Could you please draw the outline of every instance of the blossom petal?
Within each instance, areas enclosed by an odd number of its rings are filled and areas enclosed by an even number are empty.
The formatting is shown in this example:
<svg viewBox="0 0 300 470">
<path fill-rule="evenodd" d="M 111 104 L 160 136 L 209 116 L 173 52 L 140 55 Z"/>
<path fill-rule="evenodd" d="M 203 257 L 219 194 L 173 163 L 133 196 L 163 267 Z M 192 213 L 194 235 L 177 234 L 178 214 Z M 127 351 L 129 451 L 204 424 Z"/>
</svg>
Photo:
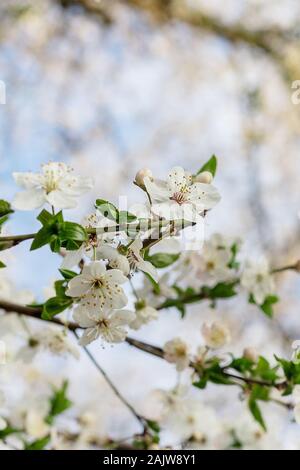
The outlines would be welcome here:
<svg viewBox="0 0 300 470">
<path fill-rule="evenodd" d="M 156 269 L 152 264 L 151 262 L 143 260 L 141 260 L 141 261 L 137 263 L 137 268 L 143 272 L 149 274 L 157 283 L 158 281 L 158 274 Z"/>
<path fill-rule="evenodd" d="M 210 184 L 200 183 L 195 183 L 189 187 L 189 191 L 188 200 L 192 202 L 201 210 L 208 210 L 212 208 L 220 201 L 221 197 L 218 191 L 214 186 Z"/>
<path fill-rule="evenodd" d="M 75 196 L 79 196 L 87 192 L 91 189 L 93 188 L 94 184 L 93 179 L 89 177 L 75 177 L 71 175 L 67 175 L 69 176 L 64 177 L 60 183 L 59 182 L 59 187 L 61 191 L 68 195 L 73 197 Z"/>
<path fill-rule="evenodd" d="M 16 184 L 26 189 L 32 189 L 41 186 L 43 182 L 43 177 L 42 175 L 29 172 L 21 173 L 23 172 L 14 172 L 13 175 L 14 181 L 15 179 Z"/>
<path fill-rule="evenodd" d="M 106 268 L 103 262 L 101 261 L 95 261 L 91 262 L 89 266 L 88 265 L 90 275 L 93 279 L 97 279 L 104 275 L 106 272 Z"/>
<path fill-rule="evenodd" d="M 86 294 L 91 290 L 92 286 L 90 279 L 83 274 L 82 274 L 75 277 L 69 281 L 67 290 L 66 291 L 66 295 L 70 296 L 71 297 L 80 297 Z"/>
<path fill-rule="evenodd" d="M 61 190 L 52 190 L 46 197 L 48 203 L 56 208 L 61 209 L 69 209 L 74 208 L 77 206 L 77 202 L 74 198 L 74 197 L 70 196 L 65 192 Z"/>
<path fill-rule="evenodd" d="M 99 327 L 92 327 L 86 329 L 83 334 L 80 338 L 79 343 L 82 346 L 86 346 L 92 342 L 98 339 L 100 335 L 100 331 Z"/>
<path fill-rule="evenodd" d="M 20 210 L 31 210 L 39 208 L 46 202 L 45 193 L 42 188 L 29 189 L 18 193 L 15 196 L 12 204 L 15 209 Z"/>
<path fill-rule="evenodd" d="M 95 320 L 92 315 L 90 315 L 87 309 L 83 308 L 79 305 L 74 311 L 73 313 L 73 317 L 74 321 L 78 323 L 82 328 L 87 328 L 95 326 Z"/>
<path fill-rule="evenodd" d="M 170 197 L 170 193 L 165 182 L 158 180 L 152 181 L 149 177 L 145 177 L 144 179 L 144 183 L 147 190 L 151 198 L 152 203 L 155 202 L 160 202 L 164 201 Z"/>
<path fill-rule="evenodd" d="M 115 283 L 121 284 L 126 282 L 127 280 L 127 279 L 121 271 L 117 269 L 111 269 L 113 270 L 108 270 L 106 274 L 106 278 L 110 280 Z"/>
<path fill-rule="evenodd" d="M 181 192 L 182 189 L 186 187 L 187 183 L 186 175 L 185 170 L 181 167 L 173 167 L 168 176 L 167 182 L 167 186 L 171 194 L 174 194 L 178 192 Z"/>
</svg>

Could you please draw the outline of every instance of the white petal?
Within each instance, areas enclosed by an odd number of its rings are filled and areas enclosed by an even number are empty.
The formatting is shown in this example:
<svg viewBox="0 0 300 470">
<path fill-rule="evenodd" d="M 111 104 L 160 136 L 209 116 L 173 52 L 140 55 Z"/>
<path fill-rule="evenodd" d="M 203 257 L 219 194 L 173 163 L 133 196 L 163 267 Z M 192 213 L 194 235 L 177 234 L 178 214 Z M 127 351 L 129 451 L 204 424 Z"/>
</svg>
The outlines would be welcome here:
<svg viewBox="0 0 300 470">
<path fill-rule="evenodd" d="M 92 328 L 87 328 L 84 332 L 79 341 L 79 344 L 83 346 L 86 346 L 92 342 L 98 339 L 98 338 L 100 334 L 100 330 L 98 327 L 94 327 Z"/>
<path fill-rule="evenodd" d="M 200 183 L 196 183 L 189 187 L 189 194 L 188 199 L 194 202 L 200 210 L 208 210 L 212 208 L 220 201 L 221 197 L 217 189 L 213 185 L 209 184 Z"/>
<path fill-rule="evenodd" d="M 29 172 L 25 173 L 14 172 L 13 175 L 14 181 L 15 179 L 16 184 L 26 189 L 30 189 L 41 186 L 43 179 L 42 175 L 34 173 Z"/>
<path fill-rule="evenodd" d="M 138 253 L 136 254 L 140 255 L 140 252 L 143 247 L 143 243 L 141 239 L 138 236 L 131 244 L 129 248 L 135 253 Z"/>
<path fill-rule="evenodd" d="M 161 202 L 169 199 L 170 194 L 169 191 L 165 182 L 158 180 L 153 181 L 149 178 L 147 176 L 144 180 L 145 188 L 146 186 L 147 191 L 150 195 L 152 203 L 155 202 Z"/>
<path fill-rule="evenodd" d="M 86 294 L 90 291 L 92 287 L 92 283 L 91 283 L 89 278 L 88 278 L 83 274 L 82 274 L 75 277 L 69 281 L 68 287 L 65 294 L 71 297 L 80 297 Z"/>
<path fill-rule="evenodd" d="M 106 272 L 106 268 L 103 262 L 101 261 L 94 261 L 90 263 L 89 268 L 90 275 L 93 279 L 97 279 L 104 275 Z"/>
<path fill-rule="evenodd" d="M 69 209 L 74 208 L 77 206 L 77 202 L 75 198 L 71 196 L 60 190 L 56 190 L 52 191 L 46 196 L 48 203 L 58 209 Z"/>
<path fill-rule="evenodd" d="M 111 269 L 113 270 L 108 270 L 105 276 L 108 279 L 115 283 L 121 284 L 126 282 L 127 280 L 127 279 L 122 272 L 122 271 L 115 269 Z"/>
<path fill-rule="evenodd" d="M 136 316 L 134 312 L 127 310 L 121 310 L 114 312 L 111 317 L 110 320 L 111 325 L 117 326 L 118 325 L 127 325 L 134 320 Z"/>
<path fill-rule="evenodd" d="M 74 177 L 71 175 L 67 175 L 69 176 L 64 177 L 60 183 L 59 184 L 59 189 L 66 194 L 74 197 L 75 196 L 79 196 L 89 191 L 94 186 L 93 179 L 89 177 Z"/>
<path fill-rule="evenodd" d="M 173 194 L 177 192 L 181 192 L 181 191 L 187 184 L 187 180 L 185 170 L 181 167 L 174 167 L 170 172 L 168 176 L 168 181 L 167 185 L 170 192 Z"/>
<path fill-rule="evenodd" d="M 177 202 L 169 200 L 166 202 L 158 203 L 152 205 L 152 211 L 157 215 L 167 220 L 181 220 L 183 217 L 183 209 L 184 205 L 180 206 Z"/>
<path fill-rule="evenodd" d="M 95 319 L 89 313 L 86 309 L 81 307 L 82 306 L 78 306 L 74 311 L 73 314 L 73 318 L 75 322 L 79 324 L 82 328 L 86 328 L 95 326 Z"/>
<path fill-rule="evenodd" d="M 63 260 L 61 267 L 63 269 L 71 269 L 78 264 L 81 260 L 84 254 L 84 251 L 82 247 L 81 247 L 77 250 L 71 251 L 67 251 L 67 252 Z"/>
<path fill-rule="evenodd" d="M 156 269 L 152 264 L 151 262 L 142 260 L 138 263 L 137 264 L 137 268 L 143 272 L 149 274 L 157 283 L 158 281 L 158 274 Z"/>
<path fill-rule="evenodd" d="M 43 189 L 40 188 L 36 189 L 30 189 L 20 192 L 16 194 L 12 204 L 15 209 L 20 210 L 31 210 L 39 208 L 46 202 L 45 193 Z"/>
</svg>

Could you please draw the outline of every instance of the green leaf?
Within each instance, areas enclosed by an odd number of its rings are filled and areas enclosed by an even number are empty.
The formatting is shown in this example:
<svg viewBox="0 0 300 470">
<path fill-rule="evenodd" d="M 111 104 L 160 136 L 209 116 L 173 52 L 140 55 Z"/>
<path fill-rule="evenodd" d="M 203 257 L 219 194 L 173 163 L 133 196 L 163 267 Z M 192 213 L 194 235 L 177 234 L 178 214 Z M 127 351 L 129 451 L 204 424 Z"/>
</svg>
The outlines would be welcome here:
<svg viewBox="0 0 300 470">
<path fill-rule="evenodd" d="M 62 275 L 64 278 L 64 279 L 68 281 L 72 279 L 78 275 L 79 274 L 75 272 L 70 270 L 64 269 L 59 269 L 59 271 Z"/>
<path fill-rule="evenodd" d="M 49 435 L 45 437 L 40 439 L 38 439 L 36 440 L 31 443 L 25 443 L 25 450 L 33 451 L 36 450 L 42 450 L 49 444 L 50 440 L 50 436 Z"/>
<path fill-rule="evenodd" d="M 197 173 L 197 175 L 205 171 L 209 171 L 214 176 L 215 176 L 217 169 L 217 159 L 215 155 L 213 155 L 201 168 Z"/>
<path fill-rule="evenodd" d="M 10 203 L 4 200 L 0 200 L 0 218 L 1 218 L 10 214 L 14 212 L 11 208 L 11 207 Z"/>
<path fill-rule="evenodd" d="M 79 224 L 71 222 L 63 222 L 60 228 L 59 232 L 59 236 L 61 240 L 72 240 L 74 241 L 83 242 L 87 240 L 87 234 L 85 229 Z"/>
<path fill-rule="evenodd" d="M 278 296 L 272 295 L 266 298 L 264 302 L 260 307 L 263 312 L 269 317 L 272 318 L 273 316 L 273 305 L 277 303 L 279 300 Z"/>
<path fill-rule="evenodd" d="M 231 368 L 241 373 L 244 373 L 248 371 L 251 371 L 255 363 L 251 360 L 243 357 L 239 358 L 237 358 L 233 359 L 231 363 L 229 364 L 228 368 Z"/>
<path fill-rule="evenodd" d="M 259 407 L 257 403 L 257 400 L 266 401 L 268 401 L 270 392 L 269 388 L 259 385 L 254 385 L 251 391 L 251 393 L 248 401 L 248 405 L 251 412 L 254 418 L 261 426 L 265 431 L 267 430 L 262 414 Z"/>
<path fill-rule="evenodd" d="M 160 432 L 160 428 L 159 424 L 155 421 L 151 420 L 146 420 L 147 424 L 150 429 L 156 433 L 159 433 Z"/>
<path fill-rule="evenodd" d="M 44 211 L 43 209 L 39 215 L 38 214 L 37 220 L 39 220 L 43 226 L 46 225 L 48 225 L 52 223 L 53 219 L 54 216 L 51 213 L 44 209 Z"/>
<path fill-rule="evenodd" d="M 9 216 L 3 216 L 5 217 L 1 217 L 0 220 L 0 228 L 1 230 L 1 226 L 9 219 Z"/>
<path fill-rule="evenodd" d="M 50 298 L 43 306 L 43 309 L 41 317 L 45 320 L 50 320 L 55 316 L 68 308 L 72 305 L 73 301 L 74 300 L 68 297 L 52 297 L 54 298 Z"/>
<path fill-rule="evenodd" d="M 233 281 L 231 282 L 227 282 L 229 283 L 223 282 L 218 283 L 213 287 L 203 286 L 202 289 L 203 294 L 212 300 L 220 298 L 229 298 L 236 295 L 236 293 L 235 288 L 238 282 L 237 281 Z"/>
<path fill-rule="evenodd" d="M 256 367 L 253 372 L 254 374 L 255 375 L 263 379 L 269 381 L 274 382 L 276 381 L 278 377 L 277 372 L 277 367 L 271 367 L 269 363 L 264 357 L 260 356 L 257 363 Z"/>
<path fill-rule="evenodd" d="M 52 424 L 55 417 L 61 414 L 72 406 L 72 402 L 68 399 L 67 394 L 68 385 L 68 381 L 64 381 L 61 388 L 59 389 L 54 389 L 54 393 L 50 400 L 50 410 L 48 416 L 47 415 L 46 421 L 48 424 Z"/>
<path fill-rule="evenodd" d="M 7 427 L 1 430 L 0 431 L 0 439 L 4 439 L 10 435 L 13 434 L 21 432 L 19 431 L 21 430 L 12 427 L 8 425 Z"/>
<path fill-rule="evenodd" d="M 200 378 L 200 380 L 196 382 L 193 383 L 193 387 L 194 386 L 200 389 L 205 389 L 207 385 L 208 381 L 208 375 L 204 373 Z"/>
<path fill-rule="evenodd" d="M 252 293 L 251 295 L 250 293 L 248 301 L 249 303 L 257 305 L 268 317 L 272 318 L 273 316 L 273 305 L 277 303 L 279 300 L 279 298 L 275 295 L 271 295 L 265 298 L 264 303 L 260 305 L 256 302 L 254 297 Z"/>
<path fill-rule="evenodd" d="M 36 234 L 34 239 L 31 245 L 30 250 L 31 251 L 38 249 L 43 246 L 47 245 L 51 240 L 53 234 L 53 230 L 51 226 L 46 225 Z"/>
<path fill-rule="evenodd" d="M 287 388 L 285 391 L 285 395 L 287 395 L 291 393 L 292 389 L 295 384 L 300 384 L 300 364 L 296 363 L 292 361 L 288 361 L 284 359 L 279 358 L 275 356 L 276 359 L 282 368 L 286 378 L 289 383 L 287 384 Z"/>
<path fill-rule="evenodd" d="M 160 293 L 160 288 L 159 284 L 155 281 L 149 273 L 143 272 L 143 273 L 148 280 L 149 280 L 152 285 L 154 294 L 157 295 L 161 294 Z"/>
<path fill-rule="evenodd" d="M 0 269 L 3 268 L 7 267 L 6 266 L 1 260 L 0 262 Z"/>
<path fill-rule="evenodd" d="M 238 243 L 234 243 L 230 248 L 232 256 L 228 264 L 229 269 L 233 269 L 237 270 L 239 268 L 240 264 L 240 263 L 236 261 L 237 256 L 239 251 L 239 245 Z"/>
<path fill-rule="evenodd" d="M 95 206 L 104 216 L 105 217 L 109 219 L 117 222 L 119 217 L 119 211 L 113 204 L 106 200 L 101 199 L 97 199 L 96 202 Z"/>
<path fill-rule="evenodd" d="M 137 217 L 134 215 L 126 211 L 120 211 L 118 215 L 117 222 L 119 224 L 124 224 L 133 222 L 137 220 Z"/>
<path fill-rule="evenodd" d="M 267 430 L 261 411 L 256 401 L 251 398 L 250 398 L 248 402 L 248 406 L 251 413 L 254 418 L 260 425 L 263 429 L 264 431 L 268 431 Z"/>
<path fill-rule="evenodd" d="M 180 254 L 157 253 L 151 256 L 147 255 L 144 259 L 152 263 L 154 267 L 159 268 L 157 269 L 165 268 L 171 265 L 179 259 L 180 255 Z"/>
</svg>

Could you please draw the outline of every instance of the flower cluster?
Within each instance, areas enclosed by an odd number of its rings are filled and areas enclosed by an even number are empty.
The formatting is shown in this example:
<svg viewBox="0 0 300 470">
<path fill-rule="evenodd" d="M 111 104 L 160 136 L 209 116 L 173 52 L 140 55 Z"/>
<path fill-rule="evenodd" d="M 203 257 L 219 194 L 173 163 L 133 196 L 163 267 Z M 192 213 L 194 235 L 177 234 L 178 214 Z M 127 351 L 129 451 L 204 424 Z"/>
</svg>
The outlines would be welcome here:
<svg viewBox="0 0 300 470">
<path fill-rule="evenodd" d="M 241 396 L 260 429 L 254 432 L 260 435 L 267 427 L 260 408 L 260 402 L 273 402 L 294 409 L 296 422 L 300 422 L 298 388 L 300 384 L 299 341 L 294 342 L 291 361 L 275 356 L 272 362 L 251 346 L 244 348 L 242 356 L 227 352 L 233 337 L 231 320 L 216 317 L 214 311 L 219 303 L 246 293 L 247 301 L 269 317 L 273 316 L 273 307 L 279 300 L 276 294 L 276 274 L 286 270 L 300 271 L 299 262 L 282 267 L 272 267 L 264 256 L 249 259 L 243 252 L 241 239 L 215 234 L 202 240 L 203 221 L 220 200 L 220 194 L 213 183 L 218 162 L 214 156 L 193 175 L 180 167 L 171 168 L 165 180 L 155 177 L 149 169 L 141 169 L 133 182 L 145 195 L 145 204 L 131 210 L 121 210 L 111 202 L 99 198 L 95 202 L 95 212 L 85 217 L 81 224 L 66 220 L 62 210 L 76 207 L 82 195 L 92 187 L 92 178 L 73 175 L 70 168 L 63 163 L 52 162 L 43 166 L 41 173 L 14 173 L 15 182 L 25 189 L 15 197 L 12 206 L 7 201 L 0 200 L 0 229 L 16 209 L 24 210 L 43 208 L 37 218 L 41 225 L 38 233 L 21 236 L 0 236 L 0 248 L 3 252 L 28 239 L 32 239 L 31 251 L 47 245 L 51 251 L 61 256 L 60 277 L 47 292 L 47 300 L 39 305 L 32 293 L 25 291 L 17 292 L 4 275 L 0 277 L 0 335 L 10 345 L 10 338 L 17 330 L 17 348 L 8 352 L 8 359 L 29 366 L 41 352 L 79 359 L 79 349 L 69 338 L 73 332 L 89 356 L 97 363 L 86 346 L 100 340 L 102 345 L 123 342 L 174 365 L 180 377 L 175 390 L 159 392 L 165 409 L 160 419 L 147 418 L 136 411 L 118 391 L 117 396 L 144 429 L 132 436 L 131 443 L 134 448 L 157 449 L 164 426 L 180 427 L 181 445 L 187 447 L 200 446 L 209 439 L 219 439 L 220 426 L 216 422 L 215 412 L 192 400 L 185 400 L 186 390 L 192 387 L 202 391 L 209 384 L 240 387 Z M 22 448 L 46 448 L 51 440 L 53 448 L 63 448 L 73 442 L 82 443 L 82 430 L 71 438 L 67 431 L 56 428 L 56 416 L 65 412 L 72 405 L 67 396 L 67 382 L 54 387 L 45 407 L 34 407 L 17 419 L 7 411 L 0 416 L 0 438 L 22 433 Z M 128 336 L 130 331 L 136 332 L 153 322 L 158 324 L 165 310 L 176 309 L 184 319 L 189 305 L 202 303 L 206 309 L 206 318 L 194 329 L 196 346 L 183 338 L 184 331 L 167 341 L 162 348 Z M 248 440 L 241 437 L 238 428 L 226 430 L 223 448 L 240 447 Z M 95 437 L 93 424 L 88 432 L 86 419 L 79 415 L 77 426 L 86 425 L 87 446 L 92 439 L 100 446 L 117 445 L 112 439 Z M 190 231 L 197 241 L 194 251 L 184 249 L 183 236 Z M 209 435 L 207 424 L 210 420 L 218 431 Z M 200 309 L 194 308 L 193 320 L 198 321 Z M 286 396 L 292 396 L 293 402 L 284 401 Z M 35 322 L 36 317 L 45 322 Z"/>
</svg>

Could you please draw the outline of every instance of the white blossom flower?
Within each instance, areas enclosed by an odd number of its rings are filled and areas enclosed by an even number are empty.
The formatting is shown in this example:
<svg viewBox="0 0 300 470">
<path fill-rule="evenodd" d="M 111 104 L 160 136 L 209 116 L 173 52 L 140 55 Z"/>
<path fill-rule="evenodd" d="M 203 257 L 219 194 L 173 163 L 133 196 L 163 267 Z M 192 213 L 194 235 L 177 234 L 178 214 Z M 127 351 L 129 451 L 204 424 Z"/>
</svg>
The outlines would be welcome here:
<svg viewBox="0 0 300 470">
<path fill-rule="evenodd" d="M 68 296 L 80 298 L 82 305 L 89 309 L 104 309 L 123 308 L 127 303 L 127 298 L 120 284 L 126 282 L 126 278 L 121 271 L 116 269 L 106 270 L 105 264 L 100 261 L 94 261 L 84 267 L 82 273 L 70 280 L 66 293 Z"/>
<path fill-rule="evenodd" d="M 241 276 L 241 284 L 249 293 L 253 295 L 255 302 L 260 305 L 264 303 L 265 299 L 270 295 L 274 293 L 275 287 L 273 276 L 270 273 L 270 269 L 269 264 L 267 260 L 262 258 L 255 262 L 248 260 L 246 261 L 244 269 Z"/>
<path fill-rule="evenodd" d="M 143 247 L 143 243 L 140 238 L 136 238 L 130 245 L 127 252 L 127 259 L 128 259 L 131 271 L 139 270 L 150 275 L 157 283 L 158 275 L 156 269 L 151 262 L 144 260 L 141 254 L 141 251 Z"/>
<path fill-rule="evenodd" d="M 25 429 L 28 434 L 32 437 L 36 439 L 40 439 L 44 437 L 48 434 L 50 430 L 50 426 L 45 422 L 45 416 L 39 411 L 35 409 L 31 409 L 27 412 L 25 422 Z"/>
<path fill-rule="evenodd" d="M 216 188 L 210 184 L 192 182 L 192 177 L 185 172 L 183 168 L 176 167 L 171 170 L 166 182 L 159 180 L 153 180 L 148 177 L 144 177 L 144 182 L 152 202 L 152 209 L 153 213 L 168 220 L 185 220 L 193 222 L 197 222 L 201 214 L 206 210 L 212 209 L 220 200 L 220 196 Z"/>
<path fill-rule="evenodd" d="M 169 341 L 165 344 L 163 349 L 164 351 L 164 357 L 168 362 L 176 364 L 176 370 L 181 371 L 188 367 L 190 360 L 188 352 L 188 346 L 184 341 L 179 338 L 175 338 Z"/>
<path fill-rule="evenodd" d="M 116 343 L 124 341 L 127 335 L 128 325 L 134 320 L 135 316 L 133 312 L 126 310 L 107 310 L 103 311 L 99 310 L 97 315 L 86 308 L 78 305 L 73 314 L 74 321 L 76 321 L 85 330 L 79 342 L 83 347 L 100 337 L 107 342 Z"/>
<path fill-rule="evenodd" d="M 201 331 L 207 346 L 213 349 L 217 349 L 222 347 L 227 344 L 230 340 L 230 332 L 228 328 L 223 324 L 219 322 L 215 321 L 211 325 L 204 323 Z"/>
<path fill-rule="evenodd" d="M 177 280 L 186 282 L 190 286 L 199 287 L 199 280 L 208 284 L 209 285 L 218 282 L 224 282 L 233 279 L 234 270 L 230 263 L 233 259 L 232 246 L 239 246 L 240 240 L 227 239 L 217 233 L 211 236 L 204 244 L 201 251 L 188 251 L 182 255 L 175 269 L 180 272 Z"/>
<path fill-rule="evenodd" d="M 130 328 L 137 330 L 143 326 L 144 325 L 154 320 L 157 320 L 159 313 L 156 309 L 148 305 L 147 304 L 144 300 L 139 300 L 136 304 L 136 310 L 135 314 L 136 316 L 134 320 L 130 323 Z"/>
<path fill-rule="evenodd" d="M 65 164 L 60 162 L 51 162 L 42 166 L 42 173 L 12 173 L 17 184 L 26 189 L 16 195 L 13 202 L 13 206 L 17 209 L 22 210 L 30 210 L 39 208 L 48 203 L 58 209 L 67 209 L 76 207 L 78 197 L 85 193 L 93 187 L 92 179 L 88 177 L 76 176 L 71 174 L 72 169 Z"/>
<path fill-rule="evenodd" d="M 22 360 L 23 362 L 30 363 L 33 359 L 37 353 L 43 350 L 48 350 L 53 354 L 59 356 L 70 354 L 75 358 L 79 360 L 79 352 L 76 346 L 69 339 L 65 331 L 61 329 L 49 327 L 36 332 L 27 338 L 27 344 L 18 351 L 16 358 Z"/>
<path fill-rule="evenodd" d="M 198 269 L 218 281 L 224 281 L 229 279 L 232 275 L 232 271 L 229 266 L 229 264 L 232 258 L 232 253 L 231 249 L 233 242 L 225 239 L 219 234 L 213 234 L 210 239 L 205 242 L 202 252 L 200 254 L 199 267 Z"/>
<path fill-rule="evenodd" d="M 79 264 L 81 260 L 87 257 L 91 259 L 94 255 L 94 250 L 101 246 L 114 242 L 115 234 L 105 233 L 98 233 L 97 228 L 103 223 L 104 217 L 97 213 L 91 213 L 83 219 L 82 224 L 86 229 L 95 229 L 96 233 L 92 235 L 89 235 L 88 239 L 84 241 L 78 250 L 66 251 L 62 264 L 62 269 L 71 269 Z"/>
<path fill-rule="evenodd" d="M 122 271 L 125 276 L 128 276 L 130 272 L 130 265 L 128 260 L 126 256 L 122 255 L 117 249 L 113 247 L 108 244 L 102 244 L 97 250 L 96 255 L 97 253 L 97 259 L 108 260 L 109 267 Z"/>
</svg>

